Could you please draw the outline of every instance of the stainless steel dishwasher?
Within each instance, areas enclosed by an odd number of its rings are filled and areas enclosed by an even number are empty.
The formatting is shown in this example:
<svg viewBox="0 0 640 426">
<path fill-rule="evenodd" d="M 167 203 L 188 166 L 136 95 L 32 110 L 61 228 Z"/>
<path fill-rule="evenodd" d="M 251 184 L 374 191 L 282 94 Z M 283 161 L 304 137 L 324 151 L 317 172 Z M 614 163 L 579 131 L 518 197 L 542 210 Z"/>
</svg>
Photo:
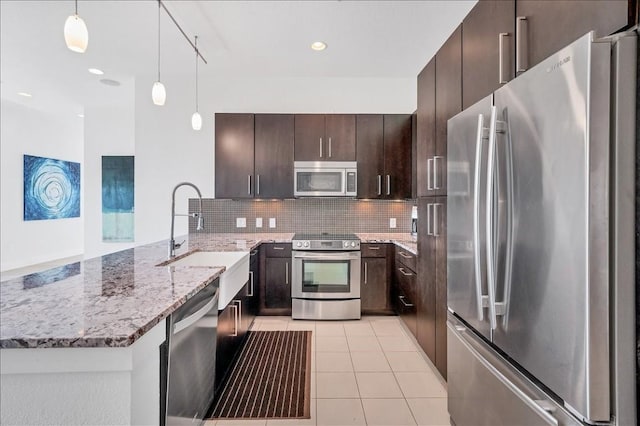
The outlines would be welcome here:
<svg viewBox="0 0 640 426">
<path fill-rule="evenodd" d="M 166 425 L 186 425 L 201 424 L 213 401 L 215 376 L 217 327 L 218 321 L 218 280 L 215 280 L 191 298 L 170 317 L 167 333 L 169 351 L 168 358 L 166 405 Z"/>
</svg>

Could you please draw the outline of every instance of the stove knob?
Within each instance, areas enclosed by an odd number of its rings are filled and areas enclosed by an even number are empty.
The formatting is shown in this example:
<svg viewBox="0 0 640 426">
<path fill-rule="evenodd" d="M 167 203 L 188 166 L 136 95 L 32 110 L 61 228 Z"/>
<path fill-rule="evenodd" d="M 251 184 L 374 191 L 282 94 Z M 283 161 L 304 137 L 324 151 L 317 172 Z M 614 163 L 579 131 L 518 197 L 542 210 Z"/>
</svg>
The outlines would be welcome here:
<svg viewBox="0 0 640 426">
<path fill-rule="evenodd" d="M 351 242 L 351 247 L 355 247 L 354 248 L 356 247 L 356 242 L 354 241 Z"/>
<path fill-rule="evenodd" d="M 347 248 L 349 247 L 349 243 L 348 241 L 344 241 L 344 247 Z"/>
<path fill-rule="evenodd" d="M 304 247 L 309 247 L 309 242 L 307 241 L 304 242 Z"/>
<path fill-rule="evenodd" d="M 302 243 L 301 242 L 297 242 L 296 245 L 298 247 L 302 247 Z"/>
</svg>

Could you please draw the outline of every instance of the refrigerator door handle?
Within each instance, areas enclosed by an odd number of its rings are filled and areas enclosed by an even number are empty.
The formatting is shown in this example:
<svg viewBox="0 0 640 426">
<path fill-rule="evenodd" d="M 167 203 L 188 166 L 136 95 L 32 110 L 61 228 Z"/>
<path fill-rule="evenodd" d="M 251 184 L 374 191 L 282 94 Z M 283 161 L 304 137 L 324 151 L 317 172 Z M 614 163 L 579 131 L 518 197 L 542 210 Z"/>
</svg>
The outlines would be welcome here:
<svg viewBox="0 0 640 426">
<path fill-rule="evenodd" d="M 504 284 L 503 301 L 500 302 L 496 301 L 496 315 L 504 317 L 503 324 L 506 328 L 508 318 L 507 314 L 508 310 L 508 303 L 510 298 L 511 282 L 511 275 L 513 244 L 513 233 L 512 231 L 514 198 L 513 193 L 513 166 L 512 145 L 511 136 L 508 119 L 508 110 L 503 110 L 504 121 L 497 121 L 496 132 L 503 135 L 504 139 L 504 157 L 503 161 L 505 170 L 505 179 L 506 197 L 504 205 L 505 211 L 504 219 L 505 223 L 504 229 L 506 234 L 505 241 Z"/>
<path fill-rule="evenodd" d="M 487 169 L 486 204 L 486 250 L 487 272 L 487 282 L 489 305 L 489 317 L 491 330 L 495 330 L 497 326 L 497 321 L 495 307 L 495 295 L 496 281 L 494 239 L 494 188 L 496 149 L 496 135 L 497 115 L 496 106 L 491 106 L 491 117 L 489 133 L 489 139 Z"/>
<path fill-rule="evenodd" d="M 484 127 L 484 115 L 479 113 L 478 118 L 475 159 L 474 182 L 473 215 L 473 236 L 474 258 L 475 285 L 476 289 L 476 301 L 478 313 L 477 317 L 479 321 L 484 321 L 484 312 L 483 308 L 489 306 L 488 296 L 483 294 L 482 289 L 481 255 L 480 240 L 480 208 L 481 186 L 480 182 L 481 176 L 482 149 L 484 141 L 488 139 L 488 128 Z"/>
</svg>

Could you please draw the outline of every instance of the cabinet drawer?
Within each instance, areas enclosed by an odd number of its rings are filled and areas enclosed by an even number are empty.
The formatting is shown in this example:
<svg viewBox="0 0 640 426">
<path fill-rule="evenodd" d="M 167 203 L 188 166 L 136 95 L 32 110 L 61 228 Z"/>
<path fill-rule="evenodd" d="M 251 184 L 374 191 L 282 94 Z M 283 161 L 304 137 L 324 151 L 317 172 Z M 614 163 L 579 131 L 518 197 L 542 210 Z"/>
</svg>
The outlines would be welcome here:
<svg viewBox="0 0 640 426">
<path fill-rule="evenodd" d="M 416 255 L 406 250 L 396 246 L 396 257 L 395 255 L 396 264 L 403 264 L 398 266 L 404 266 L 414 272 L 417 270 L 416 261 Z"/>
<path fill-rule="evenodd" d="M 291 249 L 292 247 L 290 243 L 269 243 L 264 246 L 265 254 L 266 257 L 291 257 Z"/>
<path fill-rule="evenodd" d="M 365 258 L 366 257 L 373 257 L 371 258 L 380 257 L 386 257 L 387 253 L 387 248 L 388 244 L 384 243 L 365 243 L 361 245 L 361 257 Z"/>
<path fill-rule="evenodd" d="M 396 265 L 395 272 L 395 289 L 393 293 L 393 305 L 397 314 L 400 316 L 415 337 L 417 330 L 417 309 L 416 304 L 417 300 L 416 283 L 416 274 L 401 265 Z"/>
</svg>

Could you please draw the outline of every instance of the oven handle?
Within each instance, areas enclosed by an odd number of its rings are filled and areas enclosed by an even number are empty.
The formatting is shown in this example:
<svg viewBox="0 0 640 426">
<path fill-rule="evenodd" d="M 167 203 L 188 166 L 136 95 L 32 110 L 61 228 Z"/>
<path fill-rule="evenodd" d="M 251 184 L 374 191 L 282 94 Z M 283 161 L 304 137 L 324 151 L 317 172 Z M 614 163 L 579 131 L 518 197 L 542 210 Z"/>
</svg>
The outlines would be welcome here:
<svg viewBox="0 0 640 426">
<path fill-rule="evenodd" d="M 295 259 L 309 259 L 332 260 L 349 260 L 360 259 L 361 255 L 360 251 L 342 252 L 315 252 L 293 251 L 291 256 Z"/>
</svg>

